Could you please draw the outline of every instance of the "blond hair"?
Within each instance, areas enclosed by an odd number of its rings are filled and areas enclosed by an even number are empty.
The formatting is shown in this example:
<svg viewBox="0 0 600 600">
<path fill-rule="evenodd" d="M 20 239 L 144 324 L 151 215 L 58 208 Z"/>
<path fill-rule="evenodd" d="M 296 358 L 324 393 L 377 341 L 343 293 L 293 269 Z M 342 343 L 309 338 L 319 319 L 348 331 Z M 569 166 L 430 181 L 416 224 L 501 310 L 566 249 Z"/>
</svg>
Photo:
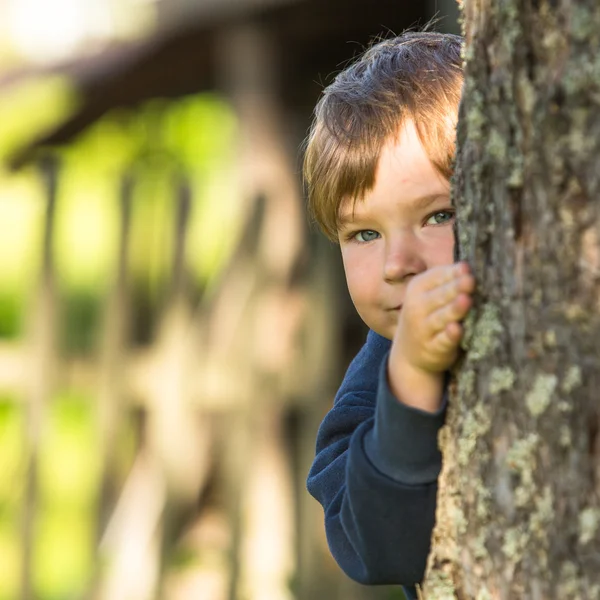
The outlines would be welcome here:
<svg viewBox="0 0 600 600">
<path fill-rule="evenodd" d="M 447 179 L 451 177 L 455 150 L 455 128 L 462 85 L 461 36 L 427 31 L 417 32 L 411 31 L 373 45 L 355 62 L 338 74 L 334 80 L 324 91 L 315 109 L 314 119 L 306 144 L 304 163 L 304 176 L 307 187 L 309 212 L 330 239 L 336 240 L 339 227 L 339 207 L 343 200 L 350 198 L 356 201 L 373 188 L 381 149 L 385 142 L 397 134 L 408 119 L 413 121 L 422 144 L 434 167 Z"/>
</svg>

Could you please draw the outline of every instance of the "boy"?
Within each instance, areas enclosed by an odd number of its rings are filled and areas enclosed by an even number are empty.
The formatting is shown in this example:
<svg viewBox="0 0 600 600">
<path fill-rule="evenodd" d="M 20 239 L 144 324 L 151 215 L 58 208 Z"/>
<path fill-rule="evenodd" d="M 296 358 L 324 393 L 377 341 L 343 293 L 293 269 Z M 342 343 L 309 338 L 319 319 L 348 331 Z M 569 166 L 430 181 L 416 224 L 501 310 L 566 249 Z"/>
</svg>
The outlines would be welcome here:
<svg viewBox="0 0 600 600">
<path fill-rule="evenodd" d="M 331 552 L 342 569 L 352 578 L 364 584 L 403 584 L 408 598 L 416 598 L 414 585 L 423 578 L 435 516 L 437 481 L 442 462 L 436 438 L 445 416 L 444 388 L 447 370 L 456 362 L 462 331 L 461 322 L 471 305 L 474 280 L 465 263 L 453 264 L 454 210 L 450 201 L 450 179 L 454 154 L 454 136 L 462 83 L 461 37 L 432 32 L 411 32 L 378 43 L 336 77 L 317 105 L 304 159 L 310 211 L 328 236 L 340 244 L 349 293 L 359 314 L 370 329 L 365 345 L 352 362 L 331 409 L 318 430 L 316 456 L 307 480 L 308 491 L 324 506 L 326 531 Z"/>
</svg>

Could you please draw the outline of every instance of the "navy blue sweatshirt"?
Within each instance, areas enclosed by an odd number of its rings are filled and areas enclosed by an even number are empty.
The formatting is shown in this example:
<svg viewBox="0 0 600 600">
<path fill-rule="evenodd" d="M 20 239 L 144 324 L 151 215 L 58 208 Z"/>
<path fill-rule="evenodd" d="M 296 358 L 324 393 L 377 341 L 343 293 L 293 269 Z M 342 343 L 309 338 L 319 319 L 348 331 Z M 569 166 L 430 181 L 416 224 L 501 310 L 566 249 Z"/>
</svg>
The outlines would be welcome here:
<svg viewBox="0 0 600 600">
<path fill-rule="evenodd" d="M 444 421 L 446 405 L 435 415 L 401 404 L 390 391 L 387 379 L 387 360 L 391 344 L 388 340 L 370 330 L 365 344 L 350 365 L 332 407 L 321 424 L 317 435 L 316 456 L 309 473 L 307 483 L 308 490 L 323 506 L 325 514 L 325 529 L 331 553 L 339 565 L 349 577 L 363 584 L 403 584 L 408 598 L 417 598 L 414 585 L 422 580 L 430 547 L 430 541 L 435 519 L 437 480 L 441 467 L 441 456 L 437 444 L 437 434 Z"/>
</svg>

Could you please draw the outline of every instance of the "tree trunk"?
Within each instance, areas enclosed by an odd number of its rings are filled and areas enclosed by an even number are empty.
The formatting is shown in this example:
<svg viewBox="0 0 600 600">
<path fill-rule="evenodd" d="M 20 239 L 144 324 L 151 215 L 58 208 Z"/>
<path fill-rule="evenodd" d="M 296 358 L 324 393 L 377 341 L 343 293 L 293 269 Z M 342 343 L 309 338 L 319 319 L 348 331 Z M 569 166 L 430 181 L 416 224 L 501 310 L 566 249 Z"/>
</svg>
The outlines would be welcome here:
<svg viewBox="0 0 600 600">
<path fill-rule="evenodd" d="M 424 598 L 522 599 L 600 599 L 600 281 L 600 4 L 595 0 L 465 0 L 463 12 L 466 41 L 466 78 L 458 132 L 458 152 L 454 191 L 458 212 L 460 257 L 470 262 L 478 283 L 476 304 L 466 324 L 465 355 L 453 385 L 448 421 L 441 435 L 444 458 L 432 552 L 423 592 Z"/>
</svg>

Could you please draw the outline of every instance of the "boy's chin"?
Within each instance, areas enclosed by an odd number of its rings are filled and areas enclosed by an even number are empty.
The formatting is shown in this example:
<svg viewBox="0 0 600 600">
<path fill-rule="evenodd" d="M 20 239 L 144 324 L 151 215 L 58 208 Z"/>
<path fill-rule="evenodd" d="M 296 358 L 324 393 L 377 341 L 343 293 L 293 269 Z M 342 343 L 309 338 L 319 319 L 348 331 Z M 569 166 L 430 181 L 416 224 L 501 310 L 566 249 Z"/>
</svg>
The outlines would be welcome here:
<svg viewBox="0 0 600 600">
<path fill-rule="evenodd" d="M 366 323 L 368 327 L 376 333 L 385 338 L 391 341 L 393 340 L 396 327 L 395 323 L 390 325 L 378 323 L 371 323 L 373 324 Z"/>
<path fill-rule="evenodd" d="M 399 313 L 399 309 L 395 310 L 371 310 L 357 311 L 363 322 L 373 331 L 383 337 L 391 341 L 393 340 L 397 328 Z"/>
</svg>

